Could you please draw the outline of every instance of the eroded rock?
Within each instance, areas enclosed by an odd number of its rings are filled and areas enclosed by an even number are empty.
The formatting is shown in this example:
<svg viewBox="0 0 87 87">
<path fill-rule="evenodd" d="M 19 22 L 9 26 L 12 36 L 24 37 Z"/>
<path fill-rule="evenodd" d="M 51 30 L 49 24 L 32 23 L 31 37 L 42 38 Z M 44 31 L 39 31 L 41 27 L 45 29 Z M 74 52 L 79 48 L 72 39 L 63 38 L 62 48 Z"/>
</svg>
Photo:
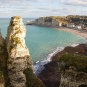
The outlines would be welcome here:
<svg viewBox="0 0 87 87">
<path fill-rule="evenodd" d="M 23 26 L 22 18 L 19 16 L 15 16 L 11 18 L 10 23 L 8 27 L 8 31 L 6 39 L 7 48 L 8 56 L 7 66 L 8 70 L 8 75 L 10 79 L 11 86 L 14 87 L 26 87 L 26 78 L 24 73 L 23 73 L 25 69 L 29 68 L 33 69 L 33 68 L 32 64 L 33 66 L 32 60 L 29 53 L 28 48 L 27 49 L 25 42 L 25 38 L 24 40 L 26 33 L 26 29 L 24 25 Z"/>
</svg>

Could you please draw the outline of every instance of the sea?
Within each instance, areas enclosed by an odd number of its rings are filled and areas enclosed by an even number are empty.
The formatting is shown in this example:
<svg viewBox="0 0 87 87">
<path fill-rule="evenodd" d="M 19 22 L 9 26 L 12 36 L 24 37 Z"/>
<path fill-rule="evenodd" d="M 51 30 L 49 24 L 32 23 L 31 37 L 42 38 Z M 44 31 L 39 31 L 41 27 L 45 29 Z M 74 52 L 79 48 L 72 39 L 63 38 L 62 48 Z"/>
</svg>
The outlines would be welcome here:
<svg viewBox="0 0 87 87">
<path fill-rule="evenodd" d="M 29 52 L 32 58 L 34 65 L 34 73 L 38 75 L 40 71 L 44 69 L 44 64 L 46 64 L 51 61 L 51 57 L 55 55 L 56 53 L 61 51 L 67 46 L 75 46 L 82 43 L 86 43 L 87 42 L 86 39 L 85 39 L 82 37 L 78 35 L 64 31 L 55 29 L 54 28 L 44 27 L 32 25 L 26 25 L 26 22 L 29 20 L 34 20 L 37 18 L 23 18 L 23 22 L 26 28 L 26 36 L 25 38 L 26 44 L 29 50 Z M 2 35 L 5 39 L 7 32 L 8 25 L 9 27 L 10 18 L 0 18 L 0 27 Z"/>
</svg>

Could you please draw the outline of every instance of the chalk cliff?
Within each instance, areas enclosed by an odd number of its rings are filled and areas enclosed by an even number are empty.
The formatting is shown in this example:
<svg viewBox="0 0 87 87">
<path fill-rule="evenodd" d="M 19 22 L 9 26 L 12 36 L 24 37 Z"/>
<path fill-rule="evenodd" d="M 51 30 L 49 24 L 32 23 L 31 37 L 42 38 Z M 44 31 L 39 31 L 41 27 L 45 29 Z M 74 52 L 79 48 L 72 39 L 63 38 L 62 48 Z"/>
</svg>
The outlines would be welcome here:
<svg viewBox="0 0 87 87">
<path fill-rule="evenodd" d="M 26 46 L 25 42 L 25 38 L 24 40 L 26 33 L 26 29 L 24 25 L 23 26 L 22 18 L 19 16 L 14 16 L 13 18 L 12 16 L 10 23 L 8 27 L 8 31 L 6 39 L 7 49 L 8 55 L 8 59 L 7 63 L 8 73 L 12 87 L 26 87 L 26 78 L 24 73 L 22 72 L 27 68 L 33 68 L 32 64 L 33 65 L 28 49 Z"/>
<path fill-rule="evenodd" d="M 53 18 L 51 17 L 41 17 L 37 19 L 33 22 L 35 23 L 33 24 L 46 26 L 59 27 L 60 25 L 60 23 Z"/>
</svg>

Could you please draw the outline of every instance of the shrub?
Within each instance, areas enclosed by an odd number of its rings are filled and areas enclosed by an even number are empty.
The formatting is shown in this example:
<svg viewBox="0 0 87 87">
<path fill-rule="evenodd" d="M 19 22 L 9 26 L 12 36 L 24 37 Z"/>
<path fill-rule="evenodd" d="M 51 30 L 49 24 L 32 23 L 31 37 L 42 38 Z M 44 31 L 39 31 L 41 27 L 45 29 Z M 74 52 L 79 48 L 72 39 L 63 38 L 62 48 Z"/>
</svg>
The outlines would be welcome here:
<svg viewBox="0 0 87 87">
<path fill-rule="evenodd" d="M 72 66 L 76 67 L 76 70 L 79 71 L 87 72 L 87 56 L 80 56 L 72 54 L 67 54 L 69 53 L 65 54 L 64 54 L 61 56 L 60 57 L 58 60 L 59 63 L 63 62 L 61 61 L 65 62 L 67 67 L 65 68 L 70 68 L 68 67 Z"/>
<path fill-rule="evenodd" d="M 26 77 L 26 81 L 28 81 L 26 83 L 27 87 L 45 87 L 45 86 L 39 78 L 33 73 L 32 69 L 26 68 L 28 69 L 24 70 L 24 73 Z"/>
<path fill-rule="evenodd" d="M 78 87 L 87 87 L 87 85 L 83 84 Z"/>
</svg>

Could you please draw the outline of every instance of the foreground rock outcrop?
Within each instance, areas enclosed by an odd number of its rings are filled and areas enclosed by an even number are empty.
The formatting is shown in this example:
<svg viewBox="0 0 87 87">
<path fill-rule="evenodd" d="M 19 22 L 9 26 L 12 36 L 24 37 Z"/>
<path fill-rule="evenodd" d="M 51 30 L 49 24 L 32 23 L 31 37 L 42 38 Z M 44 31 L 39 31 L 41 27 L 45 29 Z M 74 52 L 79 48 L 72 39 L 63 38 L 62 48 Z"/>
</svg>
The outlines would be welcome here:
<svg viewBox="0 0 87 87">
<path fill-rule="evenodd" d="M 14 16 L 13 18 L 12 16 L 10 23 L 8 27 L 8 31 L 6 39 L 7 48 L 8 56 L 7 66 L 8 68 L 8 73 L 11 83 L 12 87 L 26 87 L 26 78 L 24 73 L 22 72 L 27 68 L 33 68 L 32 65 L 33 65 L 28 49 L 26 46 L 25 42 L 25 38 L 24 40 L 26 34 L 26 30 L 24 24 L 23 26 L 22 18 L 19 16 Z"/>
</svg>

